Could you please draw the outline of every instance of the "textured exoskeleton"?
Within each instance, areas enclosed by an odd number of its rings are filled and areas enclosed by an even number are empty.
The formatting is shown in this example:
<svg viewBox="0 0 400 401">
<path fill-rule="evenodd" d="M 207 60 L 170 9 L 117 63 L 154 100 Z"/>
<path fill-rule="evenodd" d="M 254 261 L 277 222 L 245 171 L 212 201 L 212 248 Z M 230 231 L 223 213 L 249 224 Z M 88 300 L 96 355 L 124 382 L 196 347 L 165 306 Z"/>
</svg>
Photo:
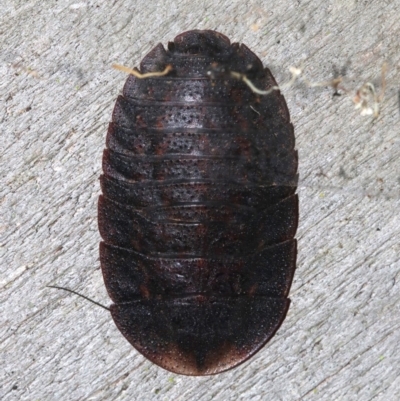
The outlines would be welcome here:
<svg viewBox="0 0 400 401">
<path fill-rule="evenodd" d="M 133 346 L 147 358 L 162 367 L 179 374 L 194 375 L 214 374 L 235 367 L 257 352 L 274 334 L 284 319 L 289 306 L 288 294 L 296 265 L 296 232 L 298 220 L 298 198 L 295 193 L 297 180 L 297 155 L 293 130 L 286 104 L 279 90 L 267 95 L 258 95 L 243 80 L 233 76 L 232 72 L 243 74 L 255 87 L 265 90 L 277 84 L 270 72 L 244 44 L 230 43 L 228 38 L 218 32 L 194 30 L 181 34 L 165 49 L 160 43 L 141 62 L 140 73 L 159 72 L 171 65 L 171 71 L 164 76 L 140 78 L 130 75 L 116 103 L 108 132 L 101 179 L 102 194 L 99 199 L 99 230 L 104 241 L 100 245 L 101 265 L 106 286 L 112 300 L 111 313 L 118 328 Z"/>
</svg>

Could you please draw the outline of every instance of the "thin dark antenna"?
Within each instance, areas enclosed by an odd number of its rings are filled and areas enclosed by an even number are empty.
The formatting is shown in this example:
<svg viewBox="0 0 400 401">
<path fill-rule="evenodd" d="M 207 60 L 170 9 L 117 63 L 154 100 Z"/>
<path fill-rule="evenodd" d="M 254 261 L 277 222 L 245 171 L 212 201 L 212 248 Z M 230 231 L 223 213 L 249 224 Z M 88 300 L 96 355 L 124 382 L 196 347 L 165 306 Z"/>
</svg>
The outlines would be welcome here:
<svg viewBox="0 0 400 401">
<path fill-rule="evenodd" d="M 111 310 L 107 307 L 85 296 L 77 292 L 67 288 L 57 286 L 49 285 L 46 287 L 53 288 L 63 290 L 74 294 L 83 298 L 89 301 L 98 306 L 99 306 L 108 311 L 110 311 Z"/>
</svg>

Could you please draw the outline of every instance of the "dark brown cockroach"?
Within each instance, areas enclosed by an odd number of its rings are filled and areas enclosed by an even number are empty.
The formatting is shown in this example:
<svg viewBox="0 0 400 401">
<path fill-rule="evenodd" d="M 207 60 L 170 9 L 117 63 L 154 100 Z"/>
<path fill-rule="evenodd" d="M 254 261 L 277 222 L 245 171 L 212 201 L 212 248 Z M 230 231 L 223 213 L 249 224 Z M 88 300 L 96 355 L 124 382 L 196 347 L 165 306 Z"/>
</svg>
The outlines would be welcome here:
<svg viewBox="0 0 400 401">
<path fill-rule="evenodd" d="M 117 327 L 132 345 L 147 358 L 163 368 L 179 374 L 192 375 L 215 374 L 234 367 L 251 357 L 274 335 L 284 319 L 290 303 L 288 295 L 296 264 L 296 242 L 294 238 L 298 224 L 297 169 L 298 161 L 293 130 L 285 100 L 278 90 L 270 90 L 277 85 L 270 72 L 244 44 L 230 43 L 228 38 L 218 32 L 194 30 L 181 34 L 168 44 L 168 51 L 160 43 L 141 62 L 140 69 L 128 77 L 122 95 L 118 97 L 108 131 L 101 180 L 102 193 L 98 206 L 99 228 L 103 241 L 100 245 L 101 266 L 108 293 L 114 303 L 110 309 Z"/>
</svg>

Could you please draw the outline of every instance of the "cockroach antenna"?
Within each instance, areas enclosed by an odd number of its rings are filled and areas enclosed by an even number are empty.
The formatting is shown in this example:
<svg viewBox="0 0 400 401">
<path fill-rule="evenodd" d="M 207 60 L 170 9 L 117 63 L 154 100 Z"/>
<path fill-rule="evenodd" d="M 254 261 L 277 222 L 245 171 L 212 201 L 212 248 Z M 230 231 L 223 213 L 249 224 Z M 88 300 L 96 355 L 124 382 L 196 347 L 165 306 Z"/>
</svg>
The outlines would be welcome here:
<svg viewBox="0 0 400 401">
<path fill-rule="evenodd" d="M 47 287 L 66 291 L 74 294 L 85 299 L 98 306 L 99 306 L 108 311 L 110 311 L 111 310 L 107 307 L 85 296 L 73 290 L 66 288 L 58 286 L 48 285 Z"/>
<path fill-rule="evenodd" d="M 340 76 L 331 80 L 322 81 L 318 82 L 314 82 L 302 76 L 303 74 L 303 68 L 291 66 L 289 70 L 292 76 L 290 80 L 278 86 L 278 85 L 273 86 L 266 90 L 259 89 L 245 74 L 232 71 L 230 73 L 231 77 L 242 81 L 256 94 L 265 96 L 270 94 L 275 91 L 285 89 L 291 88 L 297 80 L 304 82 L 309 88 L 322 87 L 332 87 L 334 91 L 334 95 L 339 95 L 339 91 L 342 91 L 346 95 L 351 96 L 351 92 L 341 85 L 344 79 Z M 372 115 L 376 118 L 379 116 L 380 110 L 380 105 L 383 100 L 386 87 L 386 75 L 387 65 L 385 62 L 382 67 L 381 76 L 381 86 L 380 93 L 377 94 L 374 84 L 370 82 L 364 83 L 356 92 L 353 98 L 353 101 L 356 109 L 361 109 L 361 116 Z M 400 102 L 400 91 L 399 93 L 399 104 Z"/>
<path fill-rule="evenodd" d="M 163 71 L 159 72 L 140 73 L 137 69 L 132 69 L 128 67 L 121 65 L 117 64 L 113 64 L 112 67 L 117 70 L 127 73 L 141 79 L 149 78 L 154 77 L 161 77 L 166 75 L 172 70 L 172 66 L 171 65 L 167 65 Z"/>
</svg>

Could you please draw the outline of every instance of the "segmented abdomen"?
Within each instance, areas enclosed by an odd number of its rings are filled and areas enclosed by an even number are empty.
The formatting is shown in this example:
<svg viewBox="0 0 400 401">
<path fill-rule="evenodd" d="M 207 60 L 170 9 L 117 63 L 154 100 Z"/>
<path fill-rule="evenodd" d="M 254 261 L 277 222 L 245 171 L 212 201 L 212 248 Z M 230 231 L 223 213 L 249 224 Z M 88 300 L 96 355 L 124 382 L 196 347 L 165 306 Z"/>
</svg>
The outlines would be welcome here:
<svg viewBox="0 0 400 401">
<path fill-rule="evenodd" d="M 99 229 L 104 242 L 100 246 L 102 270 L 108 291 L 115 304 L 111 309 L 116 324 L 131 343 L 147 357 L 164 368 L 183 374 L 212 374 L 231 368 L 251 356 L 272 336 L 284 318 L 289 304 L 287 297 L 295 267 L 296 255 L 295 235 L 298 217 L 298 198 L 294 193 L 297 180 L 297 154 L 295 150 L 293 129 L 283 97 L 277 91 L 266 97 L 254 94 L 244 82 L 223 73 L 211 80 L 207 72 L 218 63 L 240 73 L 249 63 L 254 67 L 249 73 L 260 88 L 266 89 L 276 84 L 271 74 L 245 46 L 231 45 L 223 35 L 210 31 L 191 31 L 177 37 L 167 53 L 159 44 L 142 62 L 142 72 L 162 70 L 168 63 L 173 66 L 172 74 L 164 77 L 141 79 L 130 76 L 116 104 L 107 137 L 107 146 L 103 158 L 102 195 L 99 200 Z"/>
</svg>

